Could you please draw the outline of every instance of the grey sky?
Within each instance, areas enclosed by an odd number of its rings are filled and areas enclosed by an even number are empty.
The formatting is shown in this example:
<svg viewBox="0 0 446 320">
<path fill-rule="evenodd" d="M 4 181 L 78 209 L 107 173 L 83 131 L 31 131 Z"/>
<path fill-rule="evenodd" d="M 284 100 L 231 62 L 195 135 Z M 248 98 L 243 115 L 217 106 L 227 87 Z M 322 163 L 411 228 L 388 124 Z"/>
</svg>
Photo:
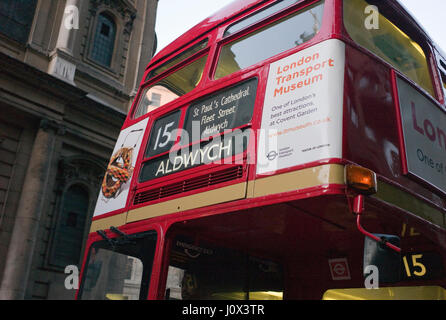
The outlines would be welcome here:
<svg viewBox="0 0 446 320">
<path fill-rule="evenodd" d="M 400 0 L 409 10 L 412 14 L 424 28 L 431 37 L 440 47 L 446 53 L 446 37 L 445 28 L 446 20 L 445 22 L 446 14 L 446 0 Z"/>
<path fill-rule="evenodd" d="M 186 31 L 234 0 L 159 0 L 156 24 L 156 30 L 158 41 L 158 51 L 159 51 Z"/>
<path fill-rule="evenodd" d="M 156 30 L 158 39 L 158 51 L 189 29 L 204 19 L 228 4 L 234 0 L 159 0 L 156 26 Z M 399 0 L 406 6 L 434 40 L 446 53 L 446 33 L 444 30 L 446 14 L 446 0 Z"/>
</svg>

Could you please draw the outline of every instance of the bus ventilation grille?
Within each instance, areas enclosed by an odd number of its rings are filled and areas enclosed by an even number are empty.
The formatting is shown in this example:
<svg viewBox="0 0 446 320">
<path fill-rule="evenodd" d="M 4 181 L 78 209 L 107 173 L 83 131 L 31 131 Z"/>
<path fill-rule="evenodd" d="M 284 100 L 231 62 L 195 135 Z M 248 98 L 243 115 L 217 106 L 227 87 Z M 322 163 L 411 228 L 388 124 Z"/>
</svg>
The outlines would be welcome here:
<svg viewBox="0 0 446 320">
<path fill-rule="evenodd" d="M 137 193 L 132 204 L 136 205 L 156 200 L 194 190 L 205 187 L 210 186 L 240 178 L 243 176 L 243 166 L 236 166 L 208 174 L 196 177 L 179 182 L 148 190 Z"/>
</svg>

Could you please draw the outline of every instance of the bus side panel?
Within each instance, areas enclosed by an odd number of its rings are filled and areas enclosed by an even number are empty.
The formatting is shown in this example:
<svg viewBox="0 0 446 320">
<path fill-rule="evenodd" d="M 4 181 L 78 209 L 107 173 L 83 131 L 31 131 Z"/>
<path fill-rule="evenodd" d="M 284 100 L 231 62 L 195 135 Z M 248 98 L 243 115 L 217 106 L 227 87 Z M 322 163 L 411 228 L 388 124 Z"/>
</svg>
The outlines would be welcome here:
<svg viewBox="0 0 446 320">
<path fill-rule="evenodd" d="M 364 53 L 348 45 L 346 45 L 346 67 L 344 113 L 344 158 L 375 171 L 380 175 L 410 190 L 414 190 L 421 196 L 434 202 L 438 202 L 438 198 L 430 191 L 422 187 L 415 181 L 403 175 L 404 171 L 397 122 L 397 117 L 395 107 L 395 98 L 392 90 L 391 69 L 368 54 Z"/>
</svg>

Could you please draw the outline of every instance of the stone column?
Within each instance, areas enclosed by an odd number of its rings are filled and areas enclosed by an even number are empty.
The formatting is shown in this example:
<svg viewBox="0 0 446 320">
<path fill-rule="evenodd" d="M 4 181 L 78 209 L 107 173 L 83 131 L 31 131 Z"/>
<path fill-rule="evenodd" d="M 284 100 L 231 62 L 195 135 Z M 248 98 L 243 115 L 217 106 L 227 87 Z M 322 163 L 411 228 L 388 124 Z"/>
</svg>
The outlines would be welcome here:
<svg viewBox="0 0 446 320">
<path fill-rule="evenodd" d="M 64 13 L 60 27 L 59 32 L 56 48 L 60 49 L 69 54 L 72 55 L 76 37 L 79 27 L 79 20 L 81 0 L 66 0 L 66 4 L 64 9 Z"/>
<path fill-rule="evenodd" d="M 54 122 L 46 119 L 41 121 L 34 143 L 21 194 L 5 264 L 5 268 L 0 288 L 0 300 L 11 300 L 24 299 L 27 288 L 35 247 L 38 235 L 39 226 L 46 197 L 46 188 L 52 162 L 56 140 L 56 134 L 61 133 L 62 127 Z"/>
<path fill-rule="evenodd" d="M 147 65 L 151 59 L 154 53 L 155 37 L 155 26 L 156 16 L 158 1 L 146 1 L 146 6 L 144 14 L 144 25 L 141 42 L 141 47 L 140 51 L 139 64 L 137 67 L 135 83 L 135 90 L 137 91 L 141 80 L 145 71 Z"/>
<path fill-rule="evenodd" d="M 74 80 L 76 69 L 75 61 L 73 57 L 73 52 L 76 41 L 76 39 L 80 26 L 80 15 L 81 5 L 83 0 L 66 0 L 64 11 L 60 25 L 55 51 L 51 54 L 48 73 L 53 75 L 75 86 Z"/>
</svg>

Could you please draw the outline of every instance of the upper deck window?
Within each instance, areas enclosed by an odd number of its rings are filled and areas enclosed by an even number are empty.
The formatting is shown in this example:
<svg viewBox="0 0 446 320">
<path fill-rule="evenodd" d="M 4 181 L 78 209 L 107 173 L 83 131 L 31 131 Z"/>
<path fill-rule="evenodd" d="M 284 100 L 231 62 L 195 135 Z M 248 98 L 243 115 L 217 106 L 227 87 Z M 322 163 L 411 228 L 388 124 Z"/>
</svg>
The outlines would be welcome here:
<svg viewBox="0 0 446 320">
<path fill-rule="evenodd" d="M 148 75 L 145 80 L 146 81 L 162 73 L 181 62 L 192 56 L 196 53 L 207 47 L 208 41 L 207 39 L 206 39 L 193 46 L 189 49 L 181 53 L 160 66 L 152 70 Z"/>
<path fill-rule="evenodd" d="M 274 4 L 267 7 L 260 11 L 253 14 L 242 20 L 235 23 L 227 28 L 224 34 L 225 37 L 235 33 L 243 29 L 248 26 L 252 25 L 257 22 L 278 12 L 285 8 L 304 0 L 278 0 Z"/>
<path fill-rule="evenodd" d="M 227 44 L 222 47 L 219 58 L 214 78 L 218 79 L 237 71 L 248 67 L 273 56 L 281 52 L 291 49 L 308 41 L 314 37 L 320 29 L 322 21 L 324 2 L 322 1 L 305 9 L 277 21 L 243 37 Z"/>
<path fill-rule="evenodd" d="M 344 0 L 344 25 L 351 38 L 359 44 L 386 61 L 434 96 L 434 91 L 426 55 L 421 46 L 387 18 L 379 11 L 378 28 L 367 28 L 365 24 L 365 18 L 368 16 L 364 13 L 371 1 L 361 0 Z M 372 3 L 376 6 L 376 0 Z M 381 9 L 379 5 L 377 9 Z"/>
<path fill-rule="evenodd" d="M 191 62 L 169 74 L 165 77 L 150 85 L 143 89 L 134 116 L 135 119 L 159 107 L 164 105 L 193 90 L 198 84 L 202 77 L 207 58 L 207 55 L 205 55 L 191 61 Z M 194 55 L 207 45 L 207 39 L 206 42 L 193 47 L 150 72 L 146 79 L 147 80 L 168 71 L 171 67 L 176 65 L 182 61 Z"/>
</svg>

